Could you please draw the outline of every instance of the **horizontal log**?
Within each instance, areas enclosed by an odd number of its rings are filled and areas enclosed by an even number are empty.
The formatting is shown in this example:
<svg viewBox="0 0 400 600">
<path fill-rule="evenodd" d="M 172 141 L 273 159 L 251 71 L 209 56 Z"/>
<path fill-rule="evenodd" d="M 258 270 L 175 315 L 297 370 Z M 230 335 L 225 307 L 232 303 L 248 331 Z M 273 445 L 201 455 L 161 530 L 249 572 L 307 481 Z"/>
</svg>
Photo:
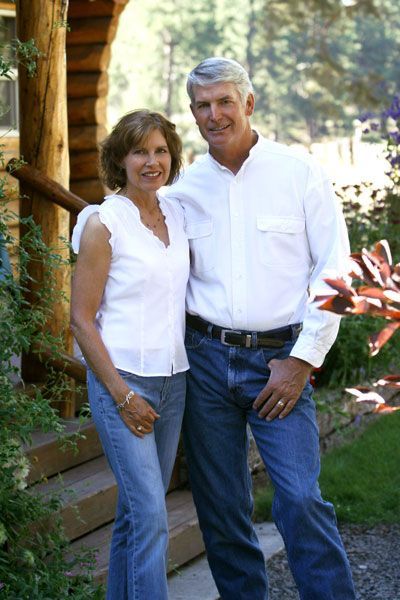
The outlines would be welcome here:
<svg viewBox="0 0 400 600">
<path fill-rule="evenodd" d="M 95 125 L 81 126 L 77 125 L 69 127 L 69 144 L 70 152 L 85 151 L 97 149 L 98 145 L 107 135 L 107 128 L 103 125 Z"/>
<path fill-rule="evenodd" d="M 84 125 L 105 124 L 106 122 L 107 108 L 107 98 L 103 97 L 99 98 L 95 97 L 87 98 L 80 99 L 76 98 L 68 100 L 68 119 L 69 125 Z"/>
<path fill-rule="evenodd" d="M 67 78 L 67 94 L 68 98 L 100 97 L 107 96 L 109 86 L 108 83 L 108 73 L 104 70 L 103 72 L 83 73 L 68 73 Z"/>
<path fill-rule="evenodd" d="M 39 354 L 35 354 L 35 357 L 42 363 L 47 364 L 56 370 L 64 373 L 70 377 L 81 383 L 86 383 L 86 368 L 80 361 L 71 355 L 65 353 L 59 352 L 58 356 L 54 356 L 54 353 L 51 349 L 41 348 Z"/>
<path fill-rule="evenodd" d="M 83 45 L 71 46 L 67 48 L 67 72 L 99 72 L 106 71 L 110 62 L 111 52 L 111 47 L 107 44 L 94 44 L 90 45 Z"/>
<path fill-rule="evenodd" d="M 89 151 L 85 152 L 70 152 L 70 179 L 73 181 L 98 177 L 98 151 Z"/>
<path fill-rule="evenodd" d="M 129 0 L 95 0 L 90 2 L 79 0 L 69 0 L 68 19 L 73 18 L 91 18 L 95 16 L 117 16 L 122 12 Z"/>
<path fill-rule="evenodd" d="M 106 192 L 104 187 L 100 180 L 97 178 L 95 179 L 89 179 L 76 181 L 72 181 L 70 185 L 71 190 L 90 204 L 97 204 L 102 202 L 104 198 Z"/>
<path fill-rule="evenodd" d="M 79 197 L 74 194 L 42 173 L 37 169 L 26 164 L 16 169 L 14 159 L 7 164 L 7 170 L 17 179 L 45 196 L 49 200 L 55 204 L 73 213 L 78 213 L 88 204 Z"/>
<path fill-rule="evenodd" d="M 15 15 L 16 9 L 14 1 L 10 1 L 12 0 L 8 1 L 1 1 L 0 4 L 0 8 L 1 10 L 5 10 L 13 12 Z"/>
<path fill-rule="evenodd" d="M 119 17 L 96 17 L 89 19 L 68 19 L 68 22 L 70 29 L 67 34 L 66 44 L 68 48 L 74 45 L 81 45 L 101 43 L 105 43 L 109 44 L 114 40 L 118 25 Z"/>
</svg>

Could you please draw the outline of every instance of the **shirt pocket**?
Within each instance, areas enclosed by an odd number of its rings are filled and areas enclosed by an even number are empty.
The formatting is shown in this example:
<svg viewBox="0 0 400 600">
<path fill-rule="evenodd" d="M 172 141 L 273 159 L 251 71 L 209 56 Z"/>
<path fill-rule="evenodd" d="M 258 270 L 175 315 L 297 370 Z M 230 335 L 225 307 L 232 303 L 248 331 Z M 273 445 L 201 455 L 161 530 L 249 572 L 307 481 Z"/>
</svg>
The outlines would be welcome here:
<svg viewBox="0 0 400 600">
<path fill-rule="evenodd" d="M 269 266 L 295 266 L 308 260 L 308 247 L 305 234 L 305 219 L 300 217 L 257 216 L 257 237 L 258 253 L 262 264 Z"/>
<path fill-rule="evenodd" d="M 207 272 L 213 269 L 215 265 L 215 242 L 213 232 L 213 220 L 203 220 L 205 221 L 187 222 L 185 229 L 186 235 L 189 241 L 191 269 L 194 274 L 199 274 Z"/>
</svg>

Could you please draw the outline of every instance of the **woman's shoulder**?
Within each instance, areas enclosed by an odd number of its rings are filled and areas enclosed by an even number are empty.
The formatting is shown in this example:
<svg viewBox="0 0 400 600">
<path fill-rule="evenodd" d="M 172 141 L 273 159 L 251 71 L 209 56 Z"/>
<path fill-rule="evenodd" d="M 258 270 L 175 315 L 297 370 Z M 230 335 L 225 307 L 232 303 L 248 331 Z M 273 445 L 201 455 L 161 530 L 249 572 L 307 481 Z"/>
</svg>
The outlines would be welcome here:
<svg viewBox="0 0 400 600">
<path fill-rule="evenodd" d="M 115 234 L 115 230 L 118 228 L 119 214 L 124 203 L 123 197 L 114 194 L 105 197 L 103 202 L 100 204 L 92 204 L 85 207 L 78 215 L 77 222 L 72 233 L 71 244 L 75 253 L 78 253 L 81 237 L 89 219 L 95 214 L 98 214 L 99 220 L 103 225 L 105 225 L 111 234 Z"/>
<path fill-rule="evenodd" d="M 173 197 L 169 197 L 162 193 L 157 193 L 157 196 L 160 202 L 161 206 L 164 211 L 169 213 L 179 220 L 183 220 L 184 216 L 184 210 L 179 200 Z"/>
</svg>

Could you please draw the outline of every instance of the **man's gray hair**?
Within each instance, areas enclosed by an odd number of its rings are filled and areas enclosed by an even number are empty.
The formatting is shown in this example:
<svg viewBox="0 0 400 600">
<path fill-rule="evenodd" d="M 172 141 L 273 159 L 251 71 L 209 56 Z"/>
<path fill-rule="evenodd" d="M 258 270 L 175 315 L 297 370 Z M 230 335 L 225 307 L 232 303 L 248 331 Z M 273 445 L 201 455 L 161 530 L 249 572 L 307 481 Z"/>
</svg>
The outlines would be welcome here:
<svg viewBox="0 0 400 600">
<path fill-rule="evenodd" d="M 240 96 L 243 103 L 245 103 L 249 93 L 254 93 L 253 87 L 247 72 L 236 60 L 219 57 L 211 57 L 204 60 L 199 64 L 189 73 L 187 81 L 187 92 L 190 98 L 192 105 L 195 101 L 194 90 L 194 86 L 204 86 L 219 83 L 232 83 L 236 85 Z"/>
</svg>

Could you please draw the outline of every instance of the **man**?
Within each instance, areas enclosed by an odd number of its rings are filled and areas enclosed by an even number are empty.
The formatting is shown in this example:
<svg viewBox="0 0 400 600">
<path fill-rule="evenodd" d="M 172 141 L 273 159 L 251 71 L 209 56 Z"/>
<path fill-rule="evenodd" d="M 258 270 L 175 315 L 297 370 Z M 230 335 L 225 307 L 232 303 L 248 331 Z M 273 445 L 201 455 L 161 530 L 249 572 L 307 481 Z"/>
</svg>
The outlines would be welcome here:
<svg viewBox="0 0 400 600">
<path fill-rule="evenodd" d="M 255 100 L 247 72 L 235 61 L 212 57 L 199 64 L 188 76 L 187 88 L 193 114 L 202 136 L 208 142 L 209 152 L 191 165 L 170 192 L 184 206 L 192 263 L 187 298 L 187 329 L 186 342 L 190 365 L 184 435 L 191 484 L 212 573 L 223 600 L 267 600 L 268 588 L 263 556 L 251 522 L 252 509 L 251 480 L 247 462 L 248 442 L 246 428 L 250 427 L 275 489 L 273 515 L 286 547 L 291 569 L 302 600 L 353 600 L 355 595 L 348 562 L 336 525 L 334 508 L 322 499 L 318 485 L 319 465 L 319 443 L 315 409 L 308 378 L 312 367 L 320 366 L 338 331 L 338 318 L 308 302 L 308 297 L 323 286 L 323 278 L 343 270 L 349 247 L 343 217 L 327 177 L 308 155 L 267 140 L 250 127 Z"/>
</svg>

